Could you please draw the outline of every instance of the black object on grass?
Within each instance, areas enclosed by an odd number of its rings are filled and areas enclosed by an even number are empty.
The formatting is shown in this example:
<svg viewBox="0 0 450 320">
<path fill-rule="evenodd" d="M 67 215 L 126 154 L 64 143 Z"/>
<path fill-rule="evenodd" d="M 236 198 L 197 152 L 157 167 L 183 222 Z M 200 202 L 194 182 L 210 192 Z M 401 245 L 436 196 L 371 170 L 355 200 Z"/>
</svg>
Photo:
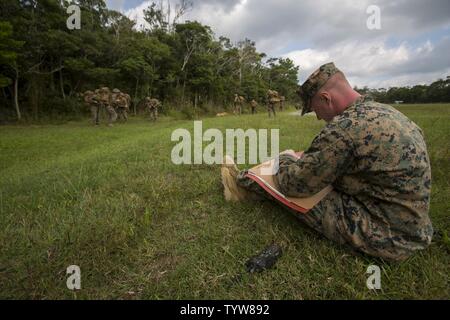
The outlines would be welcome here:
<svg viewBox="0 0 450 320">
<path fill-rule="evenodd" d="M 257 272 L 261 272 L 274 266 L 276 262 L 282 255 L 282 250 L 280 246 L 276 244 L 273 244 L 263 250 L 260 254 L 251 258 L 247 261 L 245 265 L 248 272 L 252 273 Z"/>
</svg>

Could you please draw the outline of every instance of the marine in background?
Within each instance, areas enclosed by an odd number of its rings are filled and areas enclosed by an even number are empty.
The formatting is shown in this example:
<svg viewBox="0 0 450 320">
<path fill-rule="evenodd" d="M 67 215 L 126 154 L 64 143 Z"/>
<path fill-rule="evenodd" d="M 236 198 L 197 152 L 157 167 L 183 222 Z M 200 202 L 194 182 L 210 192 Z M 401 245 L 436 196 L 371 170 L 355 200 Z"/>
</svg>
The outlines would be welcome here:
<svg viewBox="0 0 450 320">
<path fill-rule="evenodd" d="M 113 127 L 113 123 L 117 120 L 117 114 L 112 105 L 112 93 L 108 87 L 103 87 L 97 90 L 96 89 L 95 94 L 93 99 L 100 105 L 100 107 L 105 109 L 108 115 L 108 125 Z"/>
<path fill-rule="evenodd" d="M 272 113 L 275 118 L 276 116 L 276 105 L 280 103 L 280 97 L 278 92 L 274 90 L 270 90 L 270 88 L 267 93 L 267 97 L 268 109 L 269 118 L 270 118 Z"/>
<path fill-rule="evenodd" d="M 122 120 L 126 122 L 128 120 L 129 104 L 129 95 L 122 92 L 118 89 L 117 88 L 113 90 L 111 97 L 112 97 L 113 105 L 117 113 L 118 119 L 119 120 L 123 119 Z"/>
<path fill-rule="evenodd" d="M 245 98 L 242 96 L 237 95 L 239 94 L 235 94 L 234 97 L 234 114 L 238 114 L 241 115 L 242 113 L 242 109 L 244 102 L 245 104 Z"/>
<path fill-rule="evenodd" d="M 145 107 L 148 112 L 149 112 L 150 118 L 152 121 L 156 121 L 158 118 L 158 108 L 162 107 L 161 106 L 161 102 L 158 99 L 154 98 L 146 97 L 145 100 Z"/>
<path fill-rule="evenodd" d="M 257 108 L 258 104 L 255 99 L 252 99 L 250 103 L 251 108 L 251 112 L 252 114 L 256 114 L 257 112 Z"/>
<path fill-rule="evenodd" d="M 99 125 L 99 119 L 100 105 L 97 100 L 93 99 L 96 93 L 94 91 L 88 90 L 82 94 L 83 100 L 86 106 L 90 109 L 91 113 L 91 115 L 92 123 L 97 126 Z"/>
<path fill-rule="evenodd" d="M 279 102 L 280 106 L 280 111 L 283 111 L 284 109 L 285 101 L 285 99 L 286 101 L 285 96 L 280 96 L 280 104 Z"/>
</svg>

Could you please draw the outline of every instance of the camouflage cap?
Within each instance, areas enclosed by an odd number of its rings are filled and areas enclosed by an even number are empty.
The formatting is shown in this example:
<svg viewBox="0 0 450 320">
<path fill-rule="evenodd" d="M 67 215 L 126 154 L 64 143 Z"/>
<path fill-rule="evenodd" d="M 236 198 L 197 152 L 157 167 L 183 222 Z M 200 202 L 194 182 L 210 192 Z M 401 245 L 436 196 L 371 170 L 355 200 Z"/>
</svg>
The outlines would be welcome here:
<svg viewBox="0 0 450 320">
<path fill-rule="evenodd" d="M 120 90 L 116 88 L 115 88 L 111 91 L 114 93 L 120 93 Z"/>
<path fill-rule="evenodd" d="M 323 65 L 311 74 L 305 82 L 298 88 L 297 93 L 303 101 L 302 115 L 311 112 L 311 100 L 315 95 L 332 76 L 341 71 L 334 65 L 335 64 L 331 62 Z"/>
</svg>

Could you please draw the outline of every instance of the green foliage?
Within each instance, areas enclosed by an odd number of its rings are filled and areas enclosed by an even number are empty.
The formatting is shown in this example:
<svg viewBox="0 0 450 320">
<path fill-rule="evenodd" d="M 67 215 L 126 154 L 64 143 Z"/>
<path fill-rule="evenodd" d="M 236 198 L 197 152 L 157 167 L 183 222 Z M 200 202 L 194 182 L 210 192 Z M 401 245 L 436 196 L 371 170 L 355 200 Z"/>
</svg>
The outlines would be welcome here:
<svg viewBox="0 0 450 320">
<path fill-rule="evenodd" d="M 176 16 L 170 16 L 167 8 L 152 3 L 145 11 L 146 27 L 135 29 L 135 23 L 119 12 L 108 10 L 103 0 L 80 0 L 75 2 L 81 7 L 81 30 L 67 30 L 66 25 L 66 7 L 73 2 L 56 0 L 28 1 L 5 0 L 0 3 L 0 86 L 9 87 L 8 92 L 13 91 L 11 78 L 18 76 L 18 99 L 25 117 L 37 119 L 46 115 L 49 97 L 60 96 L 64 102 L 79 93 L 105 85 L 118 88 L 132 96 L 133 101 L 138 101 L 147 96 L 155 97 L 190 117 L 199 112 L 205 105 L 209 105 L 207 113 L 225 109 L 231 106 L 234 93 L 244 95 L 248 100 L 255 99 L 264 104 L 267 89 L 272 85 L 283 95 L 293 98 L 293 88 L 296 84 L 298 69 L 288 60 L 280 59 L 270 63 L 264 63 L 265 54 L 257 52 L 254 42 L 248 39 L 233 45 L 229 39 L 222 37 L 216 39 L 210 28 L 196 21 L 179 22 L 180 17 L 193 5 L 188 1 L 180 0 Z M 13 95 L 2 95 L 7 100 L 0 108 L 12 108 Z M 62 117 L 65 111 L 58 107 Z M 53 117 L 53 113 L 47 115 Z"/>
<path fill-rule="evenodd" d="M 450 250 L 450 239 L 447 233 L 447 231 L 444 231 L 443 234 L 442 238 L 442 242 L 446 245 L 448 250 Z"/>
<path fill-rule="evenodd" d="M 428 85 L 418 85 L 411 87 L 394 87 L 387 90 L 383 88 L 379 89 L 372 89 L 364 88 L 360 89 L 356 88 L 360 93 L 370 93 L 377 101 L 385 103 L 393 103 L 396 101 L 401 101 L 405 103 L 431 103 L 450 102 L 450 76 L 447 76 L 446 79 L 440 79 Z"/>
<path fill-rule="evenodd" d="M 286 98 L 291 99 L 295 98 L 296 94 L 297 86 L 297 75 L 300 67 L 294 65 L 293 61 L 288 58 L 285 59 L 281 58 L 279 59 L 270 59 L 268 63 L 269 63 L 270 67 L 268 73 L 268 82 L 270 87 L 284 94 Z"/>
<path fill-rule="evenodd" d="M 10 22 L 4 22 L 0 21 L 0 88 L 8 86 L 12 84 L 11 73 L 11 67 L 15 66 L 17 58 L 17 51 L 22 47 L 23 43 L 19 41 L 13 40 L 13 28 Z"/>
</svg>

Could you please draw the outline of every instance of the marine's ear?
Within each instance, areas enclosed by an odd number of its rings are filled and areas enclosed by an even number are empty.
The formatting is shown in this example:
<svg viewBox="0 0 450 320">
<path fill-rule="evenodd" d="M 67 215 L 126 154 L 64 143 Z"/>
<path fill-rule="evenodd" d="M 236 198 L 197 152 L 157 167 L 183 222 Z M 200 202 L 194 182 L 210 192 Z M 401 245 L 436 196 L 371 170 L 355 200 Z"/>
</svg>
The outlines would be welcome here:
<svg viewBox="0 0 450 320">
<path fill-rule="evenodd" d="M 331 94 L 329 92 L 325 91 L 322 91 L 318 93 L 319 97 L 320 100 L 325 102 L 327 103 L 331 102 Z"/>
</svg>

